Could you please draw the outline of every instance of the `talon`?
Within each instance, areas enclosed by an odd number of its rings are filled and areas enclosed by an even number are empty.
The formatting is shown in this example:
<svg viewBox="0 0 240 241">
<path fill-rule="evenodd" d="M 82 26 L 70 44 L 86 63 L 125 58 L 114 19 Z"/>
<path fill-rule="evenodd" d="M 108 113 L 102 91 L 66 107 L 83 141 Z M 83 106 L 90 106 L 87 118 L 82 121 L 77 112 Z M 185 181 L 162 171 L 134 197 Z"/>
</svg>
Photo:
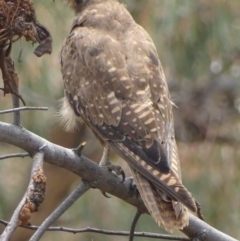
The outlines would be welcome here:
<svg viewBox="0 0 240 241">
<path fill-rule="evenodd" d="M 133 196 L 135 193 L 136 197 L 139 197 L 139 190 L 138 192 L 137 186 L 133 178 L 134 177 L 130 177 L 126 180 L 128 180 L 132 183 L 130 183 L 130 187 L 131 193 L 130 191 L 130 196 Z"/>
<path fill-rule="evenodd" d="M 121 175 L 122 177 L 122 182 L 121 180 L 122 184 L 125 180 L 125 173 L 122 169 Z"/>
<path fill-rule="evenodd" d="M 116 175 L 119 176 L 121 175 L 122 179 L 121 182 L 123 183 L 125 180 L 125 174 L 123 170 L 120 166 L 114 165 L 110 163 L 108 164 L 100 167 L 106 168 L 106 169 L 111 172 L 115 172 Z"/>
<path fill-rule="evenodd" d="M 121 167 L 119 166 L 114 166 L 113 164 L 112 171 L 113 171 L 117 174 L 115 175 L 119 175 L 117 176 L 121 175 L 122 177 L 122 182 L 121 180 L 122 184 L 125 180 L 125 173 Z"/>
<path fill-rule="evenodd" d="M 102 191 L 100 192 L 102 193 L 104 197 L 108 198 L 112 198 L 105 193 L 107 192 Z"/>
<path fill-rule="evenodd" d="M 116 172 L 114 173 L 118 176 L 121 175 L 122 177 L 121 183 L 122 181 L 122 184 L 125 180 L 125 174 L 122 168 L 119 166 L 112 164 L 109 160 L 109 148 L 107 145 L 104 147 L 103 154 L 101 160 L 99 164 L 100 167 L 102 167 L 111 172 Z"/>
</svg>

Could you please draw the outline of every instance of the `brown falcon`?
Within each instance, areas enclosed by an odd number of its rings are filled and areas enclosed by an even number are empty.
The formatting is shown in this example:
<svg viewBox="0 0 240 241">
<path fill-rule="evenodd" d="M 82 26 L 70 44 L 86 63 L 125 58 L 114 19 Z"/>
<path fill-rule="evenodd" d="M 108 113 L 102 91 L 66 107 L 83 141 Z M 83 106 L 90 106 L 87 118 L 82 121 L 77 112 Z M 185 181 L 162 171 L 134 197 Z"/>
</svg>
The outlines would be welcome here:
<svg viewBox="0 0 240 241">
<path fill-rule="evenodd" d="M 172 112 L 172 105 L 164 73 L 155 47 L 152 40 L 145 30 L 135 22 L 125 7 L 116 0 L 67 0 L 76 13 L 70 32 L 61 51 L 61 67 L 65 91 L 61 112 L 69 130 L 74 127 L 81 118 L 103 142 L 105 146 L 105 158 L 102 158 L 101 164 L 105 165 L 107 160 L 108 146 L 112 149 L 128 163 L 141 196 L 148 210 L 157 223 L 167 230 L 180 229 L 189 224 L 188 209 L 196 213 L 197 207 L 195 200 L 181 182 L 181 174 L 178 155 L 174 133 L 174 126 Z"/>
</svg>

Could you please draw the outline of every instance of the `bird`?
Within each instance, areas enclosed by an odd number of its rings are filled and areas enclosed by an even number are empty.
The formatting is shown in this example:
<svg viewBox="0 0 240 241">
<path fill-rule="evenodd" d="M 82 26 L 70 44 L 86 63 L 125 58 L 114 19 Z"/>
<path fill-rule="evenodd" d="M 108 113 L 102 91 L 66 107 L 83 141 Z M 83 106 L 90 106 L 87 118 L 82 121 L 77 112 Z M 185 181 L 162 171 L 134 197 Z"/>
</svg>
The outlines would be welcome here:
<svg viewBox="0 0 240 241">
<path fill-rule="evenodd" d="M 67 130 L 73 130 L 82 121 L 89 127 L 104 146 L 103 156 L 100 162 L 101 167 L 110 165 L 108 154 L 110 148 L 114 151 L 124 160 L 128 163 L 135 183 L 143 201 L 150 214 L 158 225 L 171 232 L 175 229 L 181 229 L 189 225 L 189 210 L 198 214 L 199 207 L 193 196 L 182 183 L 179 159 L 174 130 L 173 107 L 164 72 L 155 46 L 152 39 L 144 29 L 136 23 L 125 6 L 117 0 L 65 0 L 76 13 L 69 33 L 63 45 L 60 56 L 61 70 L 63 79 L 64 91 L 60 112 L 62 120 L 65 124 Z"/>
</svg>

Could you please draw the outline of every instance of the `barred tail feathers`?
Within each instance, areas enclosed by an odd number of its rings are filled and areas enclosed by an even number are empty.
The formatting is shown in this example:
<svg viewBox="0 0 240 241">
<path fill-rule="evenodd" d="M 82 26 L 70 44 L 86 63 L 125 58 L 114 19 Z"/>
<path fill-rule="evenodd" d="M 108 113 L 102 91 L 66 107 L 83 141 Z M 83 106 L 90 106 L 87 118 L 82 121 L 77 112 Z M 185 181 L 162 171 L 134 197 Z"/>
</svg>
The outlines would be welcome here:
<svg viewBox="0 0 240 241">
<path fill-rule="evenodd" d="M 188 225 L 189 221 L 188 210 L 179 202 L 169 201 L 165 201 L 159 194 L 154 186 L 143 176 L 138 172 L 131 168 L 131 171 L 141 196 L 148 210 L 158 225 L 162 227 L 171 232 L 175 229 L 181 229 Z"/>
</svg>

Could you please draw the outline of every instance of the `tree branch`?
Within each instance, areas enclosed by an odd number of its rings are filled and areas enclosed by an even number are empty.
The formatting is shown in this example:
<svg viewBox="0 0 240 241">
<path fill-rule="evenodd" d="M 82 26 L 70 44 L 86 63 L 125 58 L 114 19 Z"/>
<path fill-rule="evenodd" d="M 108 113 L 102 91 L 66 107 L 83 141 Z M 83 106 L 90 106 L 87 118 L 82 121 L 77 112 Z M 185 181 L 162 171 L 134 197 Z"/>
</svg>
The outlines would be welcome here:
<svg viewBox="0 0 240 241">
<path fill-rule="evenodd" d="M 32 107 L 26 106 L 24 107 L 20 107 L 6 110 L 2 111 L 0 111 L 0 114 L 4 114 L 9 113 L 22 111 L 29 110 L 48 110 L 48 107 Z"/>
<path fill-rule="evenodd" d="M 74 234 L 81 233 L 96 233 L 114 236 L 129 236 L 130 232 L 126 231 L 116 231 L 106 230 L 94 228 L 89 227 L 80 229 L 76 229 L 64 227 L 50 227 L 45 231 L 59 231 L 66 232 Z M 172 240 L 185 241 L 190 241 L 190 239 L 186 237 L 177 236 L 173 235 L 159 234 L 147 232 L 134 232 L 134 236 L 137 237 L 153 238 L 160 239 Z M 33 225 L 29 225 L 27 226 L 21 226 L 19 227 L 24 228 L 32 230 L 36 230 L 40 227 L 38 226 Z M 9 223 L 5 221 L 3 221 L 5 220 L 0 220 L 0 223 L 6 226 Z"/>
<path fill-rule="evenodd" d="M 43 144 L 47 145 L 44 149 L 45 161 L 52 164 L 66 169 L 78 175 L 92 187 L 94 187 L 111 194 L 134 206 L 144 213 L 148 213 L 139 195 L 131 195 L 131 182 L 128 178 L 121 184 L 121 178 L 101 168 L 94 162 L 83 156 L 80 157 L 71 150 L 54 144 L 21 127 L 0 122 L 0 141 L 11 144 L 23 149 L 33 155 Z M 237 240 L 215 229 L 209 225 L 190 214 L 189 226 L 181 231 L 191 238 L 197 236 L 204 231 L 206 234 L 204 238 L 205 241 L 235 241 Z"/>
</svg>

